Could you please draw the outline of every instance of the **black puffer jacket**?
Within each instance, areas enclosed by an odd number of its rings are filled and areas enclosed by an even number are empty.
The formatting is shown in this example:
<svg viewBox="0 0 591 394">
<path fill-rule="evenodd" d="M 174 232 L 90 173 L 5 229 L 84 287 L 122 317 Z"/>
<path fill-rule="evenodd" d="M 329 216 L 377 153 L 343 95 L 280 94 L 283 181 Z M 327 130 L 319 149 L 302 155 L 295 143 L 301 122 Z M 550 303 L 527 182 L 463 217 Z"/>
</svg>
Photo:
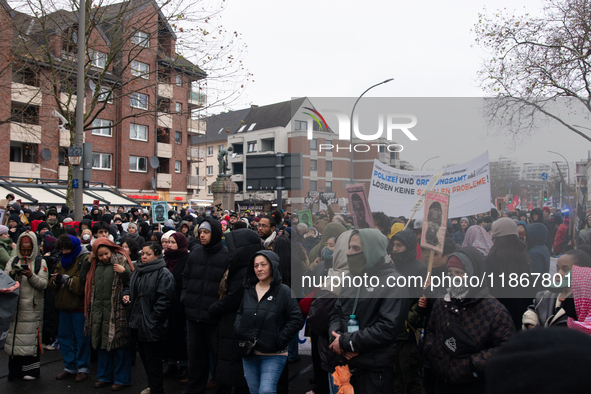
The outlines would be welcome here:
<svg viewBox="0 0 591 394">
<path fill-rule="evenodd" d="M 138 330 L 138 340 L 144 342 L 152 342 L 164 340 L 166 335 L 169 318 L 169 309 L 175 296 L 175 286 L 174 277 L 166 267 L 162 256 L 150 262 L 137 264 L 132 274 L 128 285 L 122 295 L 129 295 L 131 303 L 130 307 L 129 324 L 130 328 Z"/>
<path fill-rule="evenodd" d="M 249 262 L 256 252 L 262 249 L 259 235 L 254 231 L 247 229 L 237 229 L 225 235 L 229 254 L 229 266 L 227 280 L 227 293 L 216 302 L 210 306 L 209 311 L 211 318 L 217 321 L 216 335 L 217 339 L 217 359 L 216 368 L 214 372 L 217 382 L 230 386 L 239 387 L 246 387 L 242 365 L 242 359 L 236 355 L 238 339 L 234 332 L 234 326 L 237 312 L 243 297 L 244 289 L 244 282 Z"/>
<path fill-rule="evenodd" d="M 356 332 L 348 333 L 347 324 L 352 313 L 358 287 L 351 286 L 342 289 L 331 318 L 329 333 L 329 343 L 334 340 L 332 331 L 341 334 L 339 342 L 341 348 L 348 352 L 360 352 L 360 354 L 347 362 L 344 358 L 340 360 L 342 364 L 348 364 L 352 368 L 358 368 L 363 370 L 376 371 L 391 367 L 394 362 L 395 356 L 396 336 L 401 329 L 407 317 L 409 306 L 408 294 L 405 288 L 396 287 L 392 288 L 384 287 L 370 288 L 371 291 L 364 287 L 359 288 L 359 296 L 357 308 L 355 313 L 360 329 Z M 365 272 L 368 277 L 375 276 L 380 278 L 380 283 L 386 283 L 387 276 L 398 277 L 399 273 L 383 259 Z"/>
<path fill-rule="evenodd" d="M 182 292 L 183 274 L 190 253 L 187 253 L 179 259 L 171 273 L 175 280 L 175 298 L 172 303 L 169 313 L 169 323 L 167 336 L 166 340 L 165 357 L 177 360 L 187 360 L 186 323 L 185 309 L 180 300 Z"/>
<path fill-rule="evenodd" d="M 427 268 L 423 262 L 417 259 L 417 243 L 415 233 L 411 230 L 407 229 L 399 232 L 392 236 L 391 242 L 397 240 L 405 245 L 406 249 L 403 253 L 391 254 L 392 259 L 394 262 L 394 266 L 401 275 L 407 277 L 421 276 L 425 280 L 427 273 Z M 421 297 L 423 292 L 419 285 L 417 288 L 411 291 L 411 296 L 416 297 Z"/>
<path fill-rule="evenodd" d="M 183 286 L 181 300 L 184 306 L 187 319 L 192 321 L 208 323 L 211 319 L 209 313 L 209 307 L 219 300 L 219 285 L 228 266 L 228 250 L 222 243 L 222 231 L 220 223 L 210 218 L 205 218 L 212 228 L 211 241 L 207 246 L 200 245 L 191 250 L 187 264 L 183 273 Z"/>
<path fill-rule="evenodd" d="M 255 333 L 255 329 L 262 326 L 256 343 L 255 350 L 264 353 L 279 353 L 286 352 L 290 341 L 303 326 L 304 320 L 297 301 L 292 295 L 290 288 L 283 284 L 279 270 L 279 257 L 273 251 L 263 250 L 256 253 L 249 262 L 244 285 L 245 289 L 243 299 L 238 311 L 234 327 L 235 332 L 240 340 L 253 340 Z M 254 271 L 254 258 L 259 255 L 263 255 L 271 262 L 273 278 L 269 291 L 259 301 L 255 287 L 258 281 Z M 271 308 L 265 321 L 263 322 L 268 308 Z"/>
</svg>

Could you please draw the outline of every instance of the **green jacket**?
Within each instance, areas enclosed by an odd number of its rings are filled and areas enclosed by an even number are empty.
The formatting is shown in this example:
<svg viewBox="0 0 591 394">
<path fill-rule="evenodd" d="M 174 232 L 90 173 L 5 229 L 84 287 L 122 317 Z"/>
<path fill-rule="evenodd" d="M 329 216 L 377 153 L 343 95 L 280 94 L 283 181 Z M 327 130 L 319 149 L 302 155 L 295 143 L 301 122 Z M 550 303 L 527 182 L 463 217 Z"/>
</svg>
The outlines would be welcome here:
<svg viewBox="0 0 591 394">
<path fill-rule="evenodd" d="M 0 241 L 0 270 L 4 270 L 9 260 L 13 257 L 17 255 L 17 250 L 12 248 L 12 244 L 13 242 L 11 238 L 6 239 L 2 238 Z"/>
<path fill-rule="evenodd" d="M 89 252 L 83 247 L 82 251 L 74 263 L 67 270 L 63 268 L 61 261 L 57 264 L 54 273 L 58 274 L 67 275 L 71 278 L 69 285 L 63 285 L 57 286 L 54 281 L 55 276 L 50 280 L 49 287 L 57 292 L 55 300 L 55 307 L 60 310 L 69 312 L 76 311 L 82 311 L 84 308 L 84 287 L 79 275 L 82 264 L 85 263 L 89 256 Z"/>
<path fill-rule="evenodd" d="M 106 264 L 98 260 L 94 277 L 94 287 L 95 287 L 91 310 L 92 316 L 92 322 L 91 339 L 93 348 L 98 349 L 107 349 L 109 327 L 111 311 L 111 304 L 112 288 L 114 277 L 114 271 L 111 263 Z M 121 274 L 121 278 L 125 287 L 128 283 L 131 275 L 131 270 L 125 257 L 119 254 L 119 263 L 125 267 L 125 271 Z"/>
</svg>

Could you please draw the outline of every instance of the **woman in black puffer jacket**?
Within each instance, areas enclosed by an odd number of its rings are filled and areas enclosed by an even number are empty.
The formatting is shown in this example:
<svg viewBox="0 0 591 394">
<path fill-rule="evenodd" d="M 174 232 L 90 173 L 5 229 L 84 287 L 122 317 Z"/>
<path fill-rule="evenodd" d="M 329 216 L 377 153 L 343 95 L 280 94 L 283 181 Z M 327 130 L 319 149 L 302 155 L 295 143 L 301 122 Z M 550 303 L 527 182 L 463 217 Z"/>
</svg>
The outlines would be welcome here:
<svg viewBox="0 0 591 394">
<path fill-rule="evenodd" d="M 142 263 L 137 265 L 130 279 L 129 286 L 123 292 L 123 302 L 130 305 L 129 326 L 137 338 L 139 351 L 148 379 L 150 394 L 164 394 L 162 363 L 164 352 L 163 346 L 166 335 L 169 317 L 169 309 L 175 296 L 175 283 L 173 275 L 166 267 L 162 254 L 162 249 L 160 244 L 150 242 L 145 244 L 142 250 Z"/>
<path fill-rule="evenodd" d="M 257 340 L 254 350 L 254 355 L 243 359 L 243 366 L 246 379 L 251 393 L 275 393 L 278 381 L 287 360 L 287 349 L 290 341 L 303 326 L 303 317 L 296 299 L 291 296 L 291 290 L 283 284 L 279 270 L 279 257 L 274 252 L 263 250 L 255 254 L 249 264 L 246 275 L 244 296 L 238 312 L 234 328 L 239 339 L 252 341 L 256 336 Z M 263 381 L 262 376 L 268 377 Z M 259 335 L 255 333 L 260 330 Z"/>
</svg>

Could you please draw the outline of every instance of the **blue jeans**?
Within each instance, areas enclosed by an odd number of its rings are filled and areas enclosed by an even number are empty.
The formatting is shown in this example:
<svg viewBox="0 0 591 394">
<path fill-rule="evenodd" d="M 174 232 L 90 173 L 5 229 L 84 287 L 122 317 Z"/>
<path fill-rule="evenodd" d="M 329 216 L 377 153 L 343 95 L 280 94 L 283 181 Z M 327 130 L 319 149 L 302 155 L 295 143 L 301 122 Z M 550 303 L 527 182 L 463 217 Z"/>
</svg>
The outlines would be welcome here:
<svg viewBox="0 0 591 394">
<path fill-rule="evenodd" d="M 337 394 L 337 393 L 339 390 L 339 386 L 335 385 L 333 379 L 332 373 L 329 372 L 328 374 L 329 386 L 329 390 L 330 394 Z"/>
<path fill-rule="evenodd" d="M 64 370 L 72 374 L 79 373 L 89 373 L 91 352 L 90 351 L 91 342 L 90 337 L 83 334 L 85 321 L 84 312 L 72 312 L 60 311 L 59 316 L 59 320 L 58 337 L 64 365 Z"/>
<path fill-rule="evenodd" d="M 256 355 L 243 359 L 243 366 L 246 380 L 249 388 L 250 394 L 273 394 L 277 392 L 277 384 L 284 368 L 287 362 L 287 356 L 263 356 L 254 354 Z"/>
<path fill-rule="evenodd" d="M 299 333 L 297 333 L 295 337 L 290 341 L 288 348 L 288 359 L 290 362 L 294 360 L 298 357 L 299 353 Z"/>
<path fill-rule="evenodd" d="M 103 382 L 114 382 L 115 384 L 126 385 L 131 385 L 131 356 L 129 348 L 121 348 L 108 351 L 105 349 L 98 349 L 97 380 Z"/>
</svg>

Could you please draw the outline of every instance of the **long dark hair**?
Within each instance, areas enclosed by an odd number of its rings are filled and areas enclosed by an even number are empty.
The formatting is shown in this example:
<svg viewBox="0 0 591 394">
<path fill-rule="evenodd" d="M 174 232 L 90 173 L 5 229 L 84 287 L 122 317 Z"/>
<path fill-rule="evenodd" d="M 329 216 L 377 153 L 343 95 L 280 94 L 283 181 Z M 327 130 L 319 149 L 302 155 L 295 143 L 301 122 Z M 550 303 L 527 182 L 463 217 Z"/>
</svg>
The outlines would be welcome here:
<svg viewBox="0 0 591 394">
<path fill-rule="evenodd" d="M 139 252 L 139 245 L 137 241 L 129 237 L 124 239 L 121 243 L 121 244 L 126 243 L 127 245 L 129 250 L 130 258 L 132 261 L 137 261 L 140 259 Z"/>
<path fill-rule="evenodd" d="M 513 234 L 493 238 L 494 243 L 487 257 L 487 265 L 491 262 L 495 262 L 499 270 L 507 274 L 514 273 L 521 274 L 526 273 L 530 273 L 529 264 L 529 256 L 527 253 L 527 248 L 525 244 L 519 240 L 518 236 Z"/>
</svg>

